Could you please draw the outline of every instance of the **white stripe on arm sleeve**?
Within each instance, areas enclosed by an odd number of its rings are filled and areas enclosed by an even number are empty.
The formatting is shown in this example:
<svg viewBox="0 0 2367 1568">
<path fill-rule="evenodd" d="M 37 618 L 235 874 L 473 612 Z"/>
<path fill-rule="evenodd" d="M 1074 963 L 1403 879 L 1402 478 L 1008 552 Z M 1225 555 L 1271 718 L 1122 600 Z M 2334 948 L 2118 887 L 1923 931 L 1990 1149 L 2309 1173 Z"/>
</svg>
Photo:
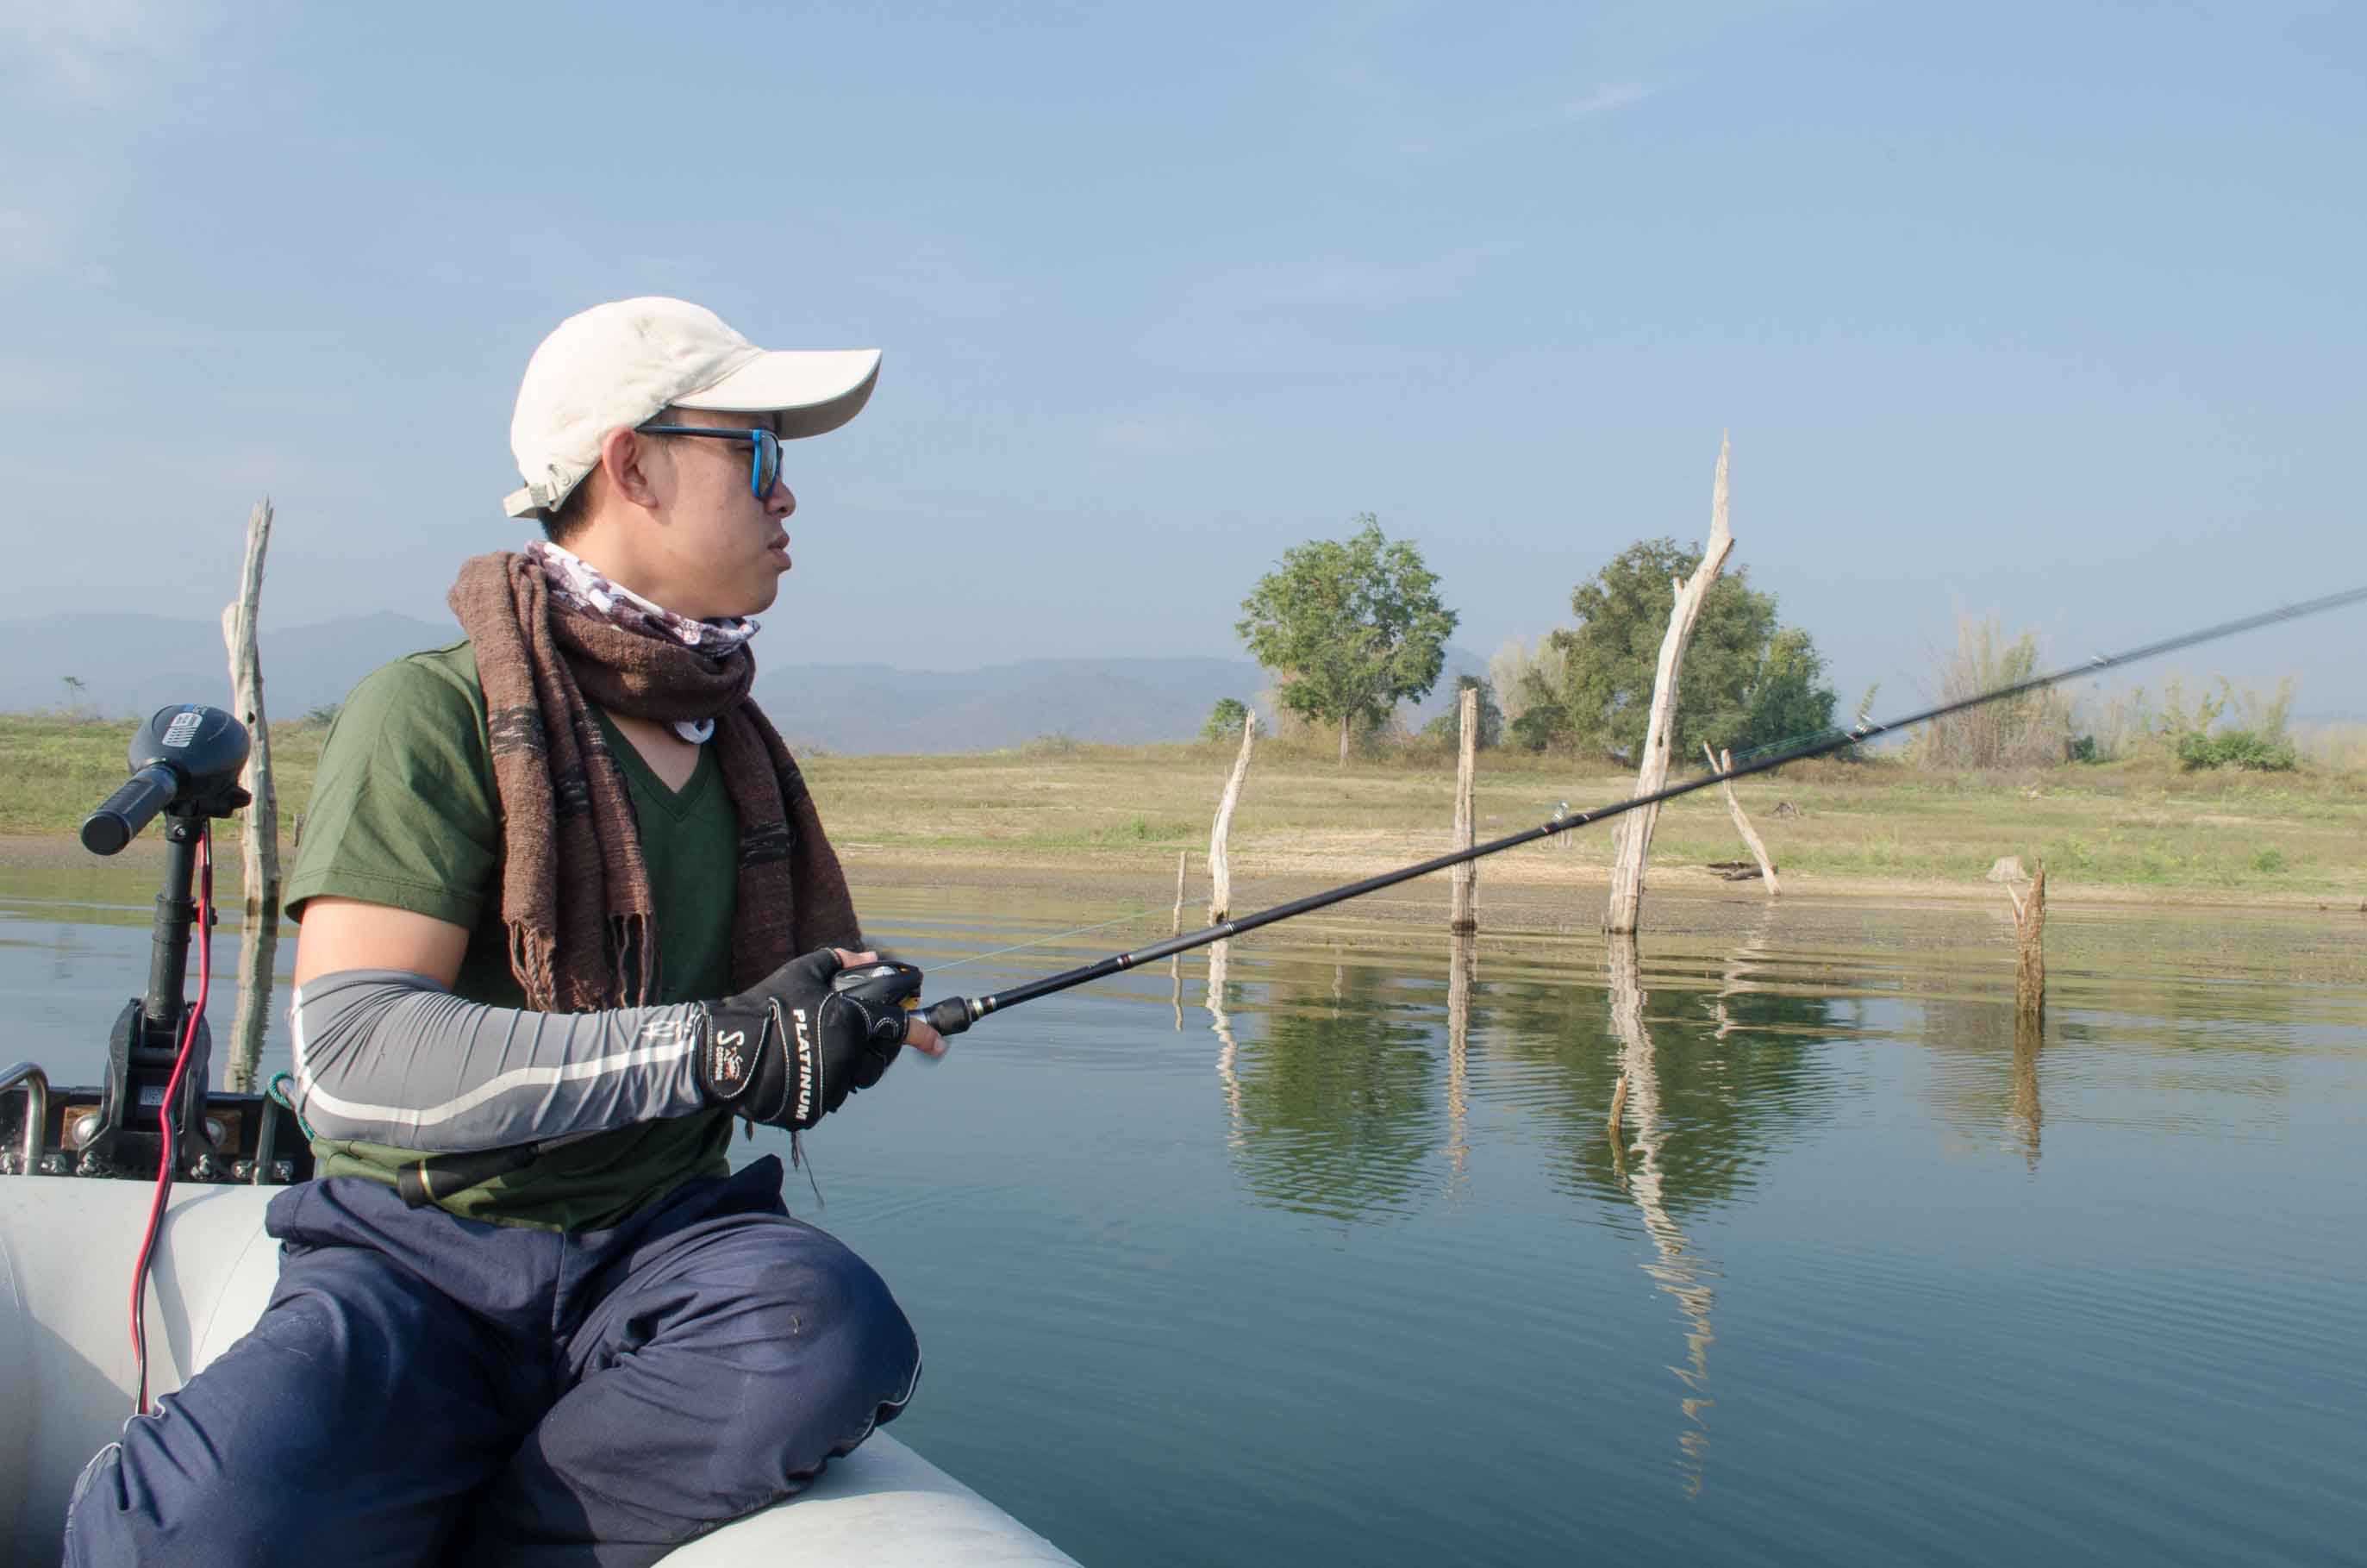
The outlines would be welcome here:
<svg viewBox="0 0 2367 1568">
<path fill-rule="evenodd" d="M 568 1015 L 501 1008 L 466 1001 L 413 972 L 359 969 L 323 975 L 298 989 L 290 1009 L 300 1107 L 318 1136 L 438 1152 L 498 1148 L 688 1114 L 705 1107 L 692 1060 L 700 1009 L 694 1004 Z"/>
</svg>

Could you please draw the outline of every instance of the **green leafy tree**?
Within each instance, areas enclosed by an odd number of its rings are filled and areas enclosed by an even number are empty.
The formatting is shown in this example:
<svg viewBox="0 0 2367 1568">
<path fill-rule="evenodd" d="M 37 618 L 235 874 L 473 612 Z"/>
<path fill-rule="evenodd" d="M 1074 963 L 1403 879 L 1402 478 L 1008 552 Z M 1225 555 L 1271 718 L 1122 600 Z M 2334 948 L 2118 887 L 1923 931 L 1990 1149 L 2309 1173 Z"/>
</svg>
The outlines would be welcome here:
<svg viewBox="0 0 2367 1568">
<path fill-rule="evenodd" d="M 1564 725 L 1558 710 L 1546 701 L 1537 700 L 1536 692 L 1549 688 L 1540 685 L 1533 685 L 1529 694 L 1530 703 L 1510 724 L 1510 736 L 1513 744 L 1520 749 L 1531 752 L 1545 752 L 1563 739 Z"/>
<path fill-rule="evenodd" d="M 1238 699 L 1228 697 L 1218 700 L 1215 705 L 1202 733 L 1203 738 L 1214 741 L 1240 738 L 1247 722 L 1248 710 L 1246 705 Z"/>
<path fill-rule="evenodd" d="M 1826 662 L 1805 630 L 1786 627 L 1774 631 L 1749 690 L 1742 726 L 1730 738 L 1710 737 L 1738 753 L 1804 740 L 1832 727 L 1838 693 L 1824 682 Z"/>
<path fill-rule="evenodd" d="M 1459 619 L 1436 595 L 1437 580 L 1410 541 L 1388 541 L 1372 514 L 1358 517 L 1358 531 L 1345 541 L 1313 540 L 1286 551 L 1277 569 L 1261 578 L 1247 599 L 1237 630 L 1253 657 L 1281 678 L 1277 699 L 1290 711 L 1314 722 L 1339 725 L 1341 764 L 1344 766 L 1353 732 L 1382 723 L 1399 700 L 1425 696 L 1443 667 L 1444 644 Z"/>
<path fill-rule="evenodd" d="M 1467 674 L 1456 677 L 1457 703 L 1429 722 L 1423 730 L 1424 738 L 1451 747 L 1460 744 L 1459 696 L 1463 690 L 1478 690 L 1478 749 L 1492 749 L 1503 744 L 1505 717 L 1489 679 Z"/>
<path fill-rule="evenodd" d="M 1598 749 L 1631 760 L 1639 752 L 1647 731 L 1659 647 L 1675 600 L 1674 580 L 1688 576 L 1700 562 L 1700 552 L 1665 538 L 1632 544 L 1572 592 L 1573 626 L 1554 631 L 1547 641 L 1561 658 L 1558 673 L 1537 667 L 1525 676 L 1523 711 L 1513 726 L 1514 740 L 1534 750 L 1557 745 Z M 1738 750 L 1823 728 L 1830 723 L 1835 694 L 1822 681 L 1824 665 L 1806 631 L 1777 628 L 1775 598 L 1749 585 L 1747 567 L 1726 571 L 1708 594 L 1682 665 L 1672 744 L 1675 756 L 1692 755 L 1704 741 Z"/>
</svg>

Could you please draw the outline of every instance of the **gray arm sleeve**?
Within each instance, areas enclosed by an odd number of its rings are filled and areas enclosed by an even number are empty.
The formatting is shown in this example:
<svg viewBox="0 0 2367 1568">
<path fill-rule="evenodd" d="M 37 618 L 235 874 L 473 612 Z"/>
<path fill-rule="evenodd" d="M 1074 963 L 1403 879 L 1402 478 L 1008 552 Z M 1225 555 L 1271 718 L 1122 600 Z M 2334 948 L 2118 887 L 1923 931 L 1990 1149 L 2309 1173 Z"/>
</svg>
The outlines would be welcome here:
<svg viewBox="0 0 2367 1568">
<path fill-rule="evenodd" d="M 359 969 L 321 976 L 297 990 L 290 1012 L 299 1105 L 317 1135 L 440 1153 L 480 1150 L 563 1138 L 696 1111 L 705 1108 L 693 1061 L 699 1010 L 695 1003 L 565 1016 L 496 1007 L 468 1002 L 413 972 Z"/>
</svg>

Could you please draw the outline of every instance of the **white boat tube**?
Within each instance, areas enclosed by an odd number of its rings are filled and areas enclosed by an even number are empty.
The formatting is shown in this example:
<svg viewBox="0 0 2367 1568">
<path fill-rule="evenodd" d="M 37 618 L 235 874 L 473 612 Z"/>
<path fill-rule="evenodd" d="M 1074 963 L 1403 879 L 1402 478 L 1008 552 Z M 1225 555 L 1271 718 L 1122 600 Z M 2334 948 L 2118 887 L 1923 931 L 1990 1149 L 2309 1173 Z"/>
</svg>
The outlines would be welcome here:
<svg viewBox="0 0 2367 1568">
<path fill-rule="evenodd" d="M 56 1562 L 67 1496 L 87 1460 L 119 1433 L 130 1410 L 135 1377 L 123 1310 L 133 1256 L 153 1192 L 146 1182 L 0 1176 L 0 1561 Z M 843 1565 L 1072 1564 L 1074 1560 L 882 1431 L 792 1500 L 719 1529 L 665 1559 L 690 1568 L 839 1568 Z M 245 1333 L 266 1307 L 277 1275 L 278 1248 L 261 1230 L 272 1187 L 185 1187 L 176 1192 L 156 1252 L 148 1291 L 151 1391 L 169 1392 Z"/>
</svg>

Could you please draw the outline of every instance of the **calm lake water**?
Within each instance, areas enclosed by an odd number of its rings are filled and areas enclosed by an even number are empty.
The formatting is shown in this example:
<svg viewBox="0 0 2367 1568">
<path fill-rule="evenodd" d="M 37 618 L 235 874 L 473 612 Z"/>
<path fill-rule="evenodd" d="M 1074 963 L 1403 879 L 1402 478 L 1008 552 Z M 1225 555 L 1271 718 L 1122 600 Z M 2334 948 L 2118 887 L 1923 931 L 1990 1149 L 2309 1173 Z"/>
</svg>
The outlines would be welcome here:
<svg viewBox="0 0 2367 1568">
<path fill-rule="evenodd" d="M 2050 1008 L 2040 1034 L 2016 1031 L 2009 925 L 2001 910 L 1653 899 L 1635 966 L 1590 936 L 1484 935 L 1472 945 L 1376 923 L 1296 924 L 1205 953 L 989 1018 L 934 1068 L 912 1058 L 808 1140 L 827 1207 L 795 1177 L 792 1206 L 848 1239 L 888 1277 L 923 1336 L 928 1372 L 897 1434 L 1088 1562 L 2367 1562 L 2367 921 L 2354 915 L 2052 914 Z M 108 1021 L 144 976 L 148 887 L 112 869 L 0 878 L 0 1005 L 14 1022 L 7 1051 L 94 1081 Z M 873 931 L 969 994 L 1164 934 L 1166 915 L 952 966 L 1127 911 L 972 889 L 866 897 Z M 235 937 L 216 952 L 214 1022 L 228 1030 Z M 1622 1074 L 1628 1084 L 1618 1145 L 1604 1127 Z"/>
</svg>

